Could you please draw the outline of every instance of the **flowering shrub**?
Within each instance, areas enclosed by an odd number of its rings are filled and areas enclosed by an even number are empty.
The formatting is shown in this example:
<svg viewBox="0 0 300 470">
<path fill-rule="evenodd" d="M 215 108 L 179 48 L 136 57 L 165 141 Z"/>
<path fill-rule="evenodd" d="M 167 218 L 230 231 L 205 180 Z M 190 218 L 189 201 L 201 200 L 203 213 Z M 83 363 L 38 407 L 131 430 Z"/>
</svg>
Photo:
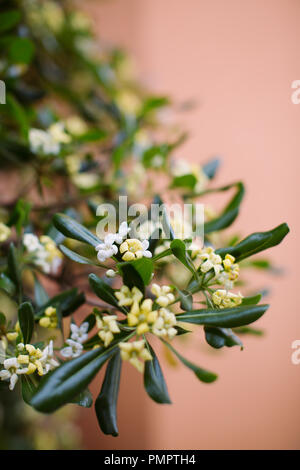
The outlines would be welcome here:
<svg viewBox="0 0 300 470">
<path fill-rule="evenodd" d="M 98 46 L 92 35 L 90 20 L 74 9 L 72 2 L 23 0 L 0 6 L 0 75 L 6 86 L 6 104 L 1 106 L 1 138 L 0 157 L 3 177 L 14 175 L 16 183 L 12 199 L 2 201 L 0 229 L 0 338 L 1 386 L 13 390 L 19 381 L 23 399 L 38 411 L 49 413 L 71 402 L 89 408 L 94 401 L 87 387 L 106 362 L 107 366 L 101 390 L 95 401 L 95 409 L 101 430 L 106 434 L 117 435 L 116 409 L 122 362 L 127 361 L 143 375 L 146 393 L 157 403 L 170 403 L 169 394 L 157 356 L 151 345 L 152 337 L 157 337 L 200 381 L 208 383 L 216 380 L 216 374 L 194 364 L 181 355 L 173 345 L 179 336 L 193 333 L 187 329 L 190 323 L 204 328 L 204 339 L 213 348 L 242 346 L 238 333 L 255 331 L 248 327 L 266 312 L 268 305 L 260 303 L 261 295 L 245 296 L 237 290 L 243 260 L 279 244 L 289 231 L 285 223 L 269 231 L 253 233 L 240 241 L 235 239 L 227 243 L 222 231 L 236 220 L 244 194 L 244 185 L 239 181 L 217 189 L 212 183 L 219 166 L 218 159 L 199 166 L 172 157 L 186 136 L 176 128 L 162 123 L 160 110 L 170 104 L 168 98 L 150 95 L 134 81 L 129 60 L 122 51 Z M 118 211 L 118 195 L 127 195 L 132 203 L 143 202 L 149 207 L 154 201 L 160 209 L 156 218 L 144 220 L 136 236 L 130 215 L 122 219 Z M 220 213 L 206 206 L 202 240 L 193 236 L 200 223 L 196 216 L 197 202 L 205 200 L 206 193 L 231 191 L 235 194 Z M 104 217 L 96 210 L 99 205 L 110 203 L 114 207 L 120 221 L 115 230 L 101 234 L 96 228 Z M 167 193 L 170 199 L 191 204 L 193 217 L 189 220 L 168 214 L 162 200 Z M 81 322 L 75 312 L 84 305 L 92 311 Z M 252 266 L 269 267 L 265 260 L 256 260 Z"/>
</svg>

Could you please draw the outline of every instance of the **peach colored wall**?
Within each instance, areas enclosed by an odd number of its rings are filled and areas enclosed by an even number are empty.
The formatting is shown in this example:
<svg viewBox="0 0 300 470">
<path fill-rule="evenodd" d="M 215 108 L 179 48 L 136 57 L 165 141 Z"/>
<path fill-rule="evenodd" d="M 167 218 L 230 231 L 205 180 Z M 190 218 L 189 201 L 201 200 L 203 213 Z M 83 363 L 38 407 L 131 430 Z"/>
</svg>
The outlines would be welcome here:
<svg viewBox="0 0 300 470">
<path fill-rule="evenodd" d="M 299 259 L 297 241 L 300 225 L 298 217 L 300 138 L 299 140 L 300 107 L 291 103 L 291 82 L 300 78 L 299 46 L 300 42 L 300 2 L 296 0 L 107 0 L 87 3 L 94 16 L 99 34 L 110 41 L 123 44 L 136 58 L 142 78 L 153 91 L 169 93 L 177 103 L 193 98 L 198 102 L 197 109 L 178 117 L 192 135 L 178 155 L 201 163 L 214 154 L 222 155 L 224 162 L 216 185 L 241 179 L 246 182 L 247 196 L 240 216 L 233 227 L 245 235 L 252 231 L 269 229 L 284 220 L 290 224 L 292 232 L 283 245 L 272 250 L 272 260 L 286 269 L 284 278 L 261 276 L 253 281 L 253 286 L 270 287 L 272 307 L 258 325 L 266 330 L 265 338 L 245 338 L 245 350 L 241 353 L 237 348 L 209 352 L 200 333 L 186 346 L 185 355 L 199 364 L 219 372 L 219 381 L 211 385 L 200 384 L 189 370 L 164 368 L 173 402 L 173 406 L 158 406 L 142 395 L 141 378 L 133 371 L 127 379 L 123 377 L 120 408 L 121 438 L 102 439 L 93 422 L 87 422 L 93 448 L 198 448 L 279 449 L 300 448 L 300 367 L 291 364 L 291 342 L 300 337 L 300 318 L 298 306 Z M 131 408 L 136 421 L 127 426 Z M 125 397 L 131 388 L 134 397 Z"/>
</svg>

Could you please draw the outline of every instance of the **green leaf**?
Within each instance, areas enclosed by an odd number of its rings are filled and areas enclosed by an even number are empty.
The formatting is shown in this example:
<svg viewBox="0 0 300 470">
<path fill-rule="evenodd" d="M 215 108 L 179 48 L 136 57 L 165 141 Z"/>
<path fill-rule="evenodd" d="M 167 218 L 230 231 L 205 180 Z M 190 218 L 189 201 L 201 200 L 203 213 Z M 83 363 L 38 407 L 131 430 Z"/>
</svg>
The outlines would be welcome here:
<svg viewBox="0 0 300 470">
<path fill-rule="evenodd" d="M 171 188 L 187 188 L 191 190 L 193 190 L 197 183 L 197 179 L 195 175 L 193 174 L 186 174 L 184 175 L 175 177 L 172 181 Z"/>
<path fill-rule="evenodd" d="M 154 351 L 149 343 L 146 344 L 152 356 L 152 360 L 148 361 L 145 361 L 144 378 L 144 386 L 148 394 L 155 402 L 165 404 L 170 404 L 171 402 L 168 392 L 166 383 L 158 360 L 156 355 Z"/>
<path fill-rule="evenodd" d="M 262 294 L 258 294 L 253 296 L 244 297 L 242 301 L 242 305 L 255 305 L 259 303 L 262 297 Z"/>
<path fill-rule="evenodd" d="M 43 286 L 41 284 L 36 276 L 35 275 L 34 284 L 34 296 L 37 307 L 40 307 L 49 301 L 49 297 Z"/>
<path fill-rule="evenodd" d="M 220 160 L 218 159 L 213 159 L 203 166 L 202 169 L 205 174 L 209 179 L 213 179 L 220 165 Z"/>
<path fill-rule="evenodd" d="M 70 403 L 75 404 L 84 408 L 89 408 L 92 406 L 93 402 L 93 400 L 91 392 L 90 393 L 89 389 L 86 389 L 79 393 L 79 395 L 72 399 Z"/>
<path fill-rule="evenodd" d="M 88 328 L 88 332 L 89 332 L 93 329 L 96 324 L 96 317 L 94 313 L 91 313 L 86 317 L 82 323 L 88 323 L 89 327 Z"/>
<path fill-rule="evenodd" d="M 35 393 L 36 393 L 38 385 L 38 381 L 35 377 L 26 375 L 21 375 L 21 387 L 22 397 L 25 403 L 30 404 L 30 402 Z"/>
<path fill-rule="evenodd" d="M 217 309 L 207 309 L 195 310 L 176 315 L 177 322 L 179 321 L 201 325 L 214 326 L 229 328 L 237 327 L 247 325 L 257 320 L 265 313 L 269 306 L 269 305 L 248 305 L 244 306 L 240 306 L 231 308 Z"/>
<path fill-rule="evenodd" d="M 115 291 L 99 277 L 92 273 L 92 274 L 89 275 L 89 282 L 92 289 L 99 298 L 108 304 L 118 308 L 120 310 L 126 312 L 126 309 L 119 307 L 117 298 L 115 296 Z"/>
<path fill-rule="evenodd" d="M 223 257 L 228 253 L 235 257 L 237 262 L 242 260 L 257 253 L 277 245 L 282 241 L 289 232 L 289 228 L 287 224 L 283 223 L 272 230 L 265 232 L 259 232 L 251 234 L 236 245 L 216 250 L 216 253 L 220 254 Z"/>
<path fill-rule="evenodd" d="M 21 18 L 21 13 L 20 11 L 15 9 L 16 10 L 11 10 L 4 12 L 0 14 L 0 33 L 6 32 L 16 26 L 19 22 Z"/>
<path fill-rule="evenodd" d="M 12 94 L 8 93 L 6 95 L 6 107 L 7 111 L 12 117 L 15 122 L 19 125 L 20 131 L 22 135 L 25 139 L 27 138 L 29 129 L 29 125 L 27 115 L 25 110 L 22 105 L 18 102 Z"/>
<path fill-rule="evenodd" d="M 197 280 L 197 272 L 192 261 L 191 260 L 189 255 L 186 249 L 185 243 L 181 240 L 180 239 L 176 239 L 171 242 L 170 248 L 173 254 L 195 277 Z"/>
<path fill-rule="evenodd" d="M 15 64 L 28 64 L 32 61 L 35 51 L 35 47 L 33 43 L 30 39 L 22 37 L 15 37 L 10 43 L 8 49 L 8 56 L 11 62 Z"/>
<path fill-rule="evenodd" d="M 99 425 L 104 434 L 111 435 L 115 437 L 118 436 L 117 417 L 117 402 L 119 390 L 121 370 L 122 361 L 121 360 L 120 352 L 118 350 L 108 363 L 101 391 L 95 403 L 95 410 Z"/>
<path fill-rule="evenodd" d="M 70 259 L 80 264 L 97 265 L 99 264 L 95 262 L 81 255 L 80 255 L 63 245 L 59 245 L 60 250 Z"/>
<path fill-rule="evenodd" d="M 11 243 L 9 248 L 8 259 L 8 274 L 10 278 L 14 283 L 16 287 L 18 293 L 20 297 L 22 294 L 22 286 L 20 269 L 20 265 L 17 258 L 17 254 L 16 249 L 13 243 Z"/>
<path fill-rule="evenodd" d="M 15 293 L 16 289 L 15 285 L 12 281 L 5 273 L 1 273 L 0 276 L 0 289 L 2 289 L 7 292 L 10 296 L 13 296 Z"/>
<path fill-rule="evenodd" d="M 205 333 L 205 338 L 208 344 L 213 347 L 217 349 L 221 348 L 225 346 L 230 347 L 237 345 L 242 348 L 243 344 L 239 338 L 235 335 L 231 329 L 227 328 L 210 327 L 206 326 L 204 329 Z"/>
<path fill-rule="evenodd" d="M 20 305 L 20 306 L 18 310 L 18 318 L 23 338 L 24 345 L 30 343 L 31 338 L 33 333 L 34 325 L 34 311 L 32 306 L 29 302 L 25 302 Z"/>
<path fill-rule="evenodd" d="M 78 288 L 72 288 L 57 295 L 49 299 L 39 310 L 36 315 L 36 318 L 40 318 L 44 313 L 45 309 L 50 306 L 57 308 L 63 317 L 65 317 L 71 314 L 76 310 L 82 305 L 83 305 L 85 301 L 85 297 L 83 293 L 78 293 Z"/>
<path fill-rule="evenodd" d="M 197 378 L 203 382 L 208 383 L 214 382 L 217 378 L 218 377 L 216 374 L 201 368 L 186 359 L 174 349 L 172 345 L 166 341 L 162 339 L 162 340 L 167 347 L 172 351 L 183 364 L 194 372 Z"/>
<path fill-rule="evenodd" d="M 152 279 L 152 275 L 154 267 L 152 260 L 147 258 L 141 258 L 136 260 L 129 262 L 118 263 L 117 266 L 122 275 L 124 284 L 131 288 L 135 286 L 139 288 L 143 292 L 146 285 L 150 283 Z"/>
<path fill-rule="evenodd" d="M 99 244 L 99 239 L 91 232 L 85 227 L 70 217 L 64 214 L 56 214 L 53 218 L 53 223 L 57 230 L 67 237 L 86 243 L 95 247 Z"/>
<path fill-rule="evenodd" d="M 4 326 L 6 323 L 6 318 L 3 312 L 0 312 L 0 326 Z"/>
<path fill-rule="evenodd" d="M 107 350 L 100 348 L 87 352 L 75 359 L 66 362 L 52 372 L 43 377 L 36 393 L 31 400 L 31 405 L 39 411 L 47 413 L 52 412 L 71 401 L 86 389 L 88 385 L 99 370 L 115 351 L 118 346 L 115 346 Z"/>
<path fill-rule="evenodd" d="M 225 208 L 222 212 L 220 216 L 209 222 L 205 223 L 204 230 L 205 234 L 224 229 L 231 225 L 236 218 L 239 212 L 239 207 L 243 199 L 245 191 L 243 183 L 239 182 L 232 185 L 229 185 L 219 189 L 218 191 L 226 191 L 236 185 L 237 191 L 236 193 L 230 202 Z"/>
<path fill-rule="evenodd" d="M 192 310 L 193 308 L 193 298 L 191 293 L 186 290 L 181 290 L 177 288 L 176 288 L 178 292 L 180 299 L 180 306 L 182 310 L 187 311 Z"/>
<path fill-rule="evenodd" d="M 24 227 L 28 224 L 29 220 L 29 215 L 31 207 L 30 203 L 22 199 L 19 199 L 16 204 L 10 216 L 10 218 L 8 224 L 10 226 L 15 225 L 16 229 L 17 232 L 20 237 L 22 229 Z"/>
<path fill-rule="evenodd" d="M 107 137 L 107 135 L 108 135 L 106 131 L 99 129 L 90 129 L 90 130 L 80 136 L 76 137 L 77 142 L 81 142 L 85 143 L 98 141 L 103 139 Z"/>
</svg>

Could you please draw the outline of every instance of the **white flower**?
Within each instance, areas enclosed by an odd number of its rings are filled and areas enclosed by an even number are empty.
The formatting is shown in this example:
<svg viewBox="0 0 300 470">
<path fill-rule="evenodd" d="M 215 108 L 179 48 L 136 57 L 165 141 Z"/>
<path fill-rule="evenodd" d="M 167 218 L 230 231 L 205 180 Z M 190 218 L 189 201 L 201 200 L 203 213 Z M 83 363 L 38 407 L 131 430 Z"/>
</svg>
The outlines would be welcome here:
<svg viewBox="0 0 300 470">
<path fill-rule="evenodd" d="M 88 338 L 88 333 L 89 323 L 87 322 L 83 322 L 79 328 L 75 323 L 71 323 L 70 328 L 72 333 L 71 335 L 71 339 L 77 342 L 81 343 L 85 342 Z"/>
<path fill-rule="evenodd" d="M 40 153 L 40 152 L 46 155 L 55 155 L 59 153 L 60 149 L 60 144 L 55 140 L 51 134 L 43 130 L 39 129 L 32 128 L 29 132 L 29 142 L 31 151 L 36 154 Z"/>
<path fill-rule="evenodd" d="M 49 127 L 48 131 L 54 140 L 54 141 L 58 143 L 62 143 L 66 144 L 71 142 L 71 137 L 65 132 L 65 128 L 63 123 L 61 122 L 56 122 Z"/>
<path fill-rule="evenodd" d="M 116 234 L 109 234 L 105 236 L 104 241 L 105 242 L 102 242 L 98 245 L 95 248 L 98 253 L 97 252 L 97 257 L 100 262 L 104 262 L 107 259 L 117 254 L 118 250 L 117 246 L 115 245 L 114 244 Z"/>
<path fill-rule="evenodd" d="M 39 249 L 42 249 L 42 245 L 41 245 L 37 236 L 31 233 L 25 233 L 23 239 L 23 243 L 26 248 L 28 252 L 33 252 Z"/>
<path fill-rule="evenodd" d="M 110 269 L 106 271 L 106 276 L 109 278 L 114 278 L 117 274 L 117 272 L 112 269 Z"/>
<path fill-rule="evenodd" d="M 125 261 L 132 261 L 132 260 L 144 257 L 150 258 L 152 257 L 152 253 L 148 250 L 147 250 L 149 246 L 149 241 L 147 240 L 141 241 L 137 239 L 128 239 L 120 245 L 120 253 L 123 254 L 122 259 Z"/>
<path fill-rule="evenodd" d="M 13 390 L 18 380 L 18 375 L 21 374 L 26 374 L 28 370 L 28 368 L 24 368 L 20 367 L 20 365 L 16 357 L 6 359 L 3 364 L 5 369 L 1 371 L 0 372 L 0 379 L 3 380 L 10 380 L 9 390 Z"/>
<path fill-rule="evenodd" d="M 66 358 L 74 358 L 80 356 L 83 350 L 83 348 L 82 344 L 71 339 L 67 339 L 65 343 L 69 345 L 60 350 L 61 355 Z"/>
<path fill-rule="evenodd" d="M 165 308 L 161 308 L 158 313 L 158 317 L 152 328 L 152 333 L 160 337 L 165 337 L 172 340 L 177 333 L 175 326 L 177 322 L 175 314 L 171 312 Z"/>
<path fill-rule="evenodd" d="M 212 247 L 208 247 L 204 249 L 203 249 L 200 255 L 198 255 L 199 257 L 202 261 L 201 266 L 200 268 L 203 273 L 206 273 L 212 269 L 214 269 L 215 275 L 218 276 L 223 269 L 221 256 L 215 253 L 214 249 Z"/>
<path fill-rule="evenodd" d="M 42 356 L 40 359 L 40 361 L 43 367 L 43 373 L 46 374 L 51 370 L 59 366 L 59 362 L 54 358 L 53 345 L 53 341 L 51 340 L 47 346 L 46 346 L 42 352 Z"/>
</svg>

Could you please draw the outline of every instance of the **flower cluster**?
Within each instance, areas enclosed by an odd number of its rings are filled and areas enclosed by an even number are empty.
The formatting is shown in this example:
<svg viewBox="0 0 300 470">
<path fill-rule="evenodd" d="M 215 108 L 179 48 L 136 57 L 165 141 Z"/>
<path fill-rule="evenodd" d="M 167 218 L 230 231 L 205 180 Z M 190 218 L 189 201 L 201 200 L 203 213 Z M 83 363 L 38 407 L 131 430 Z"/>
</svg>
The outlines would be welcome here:
<svg viewBox="0 0 300 470">
<path fill-rule="evenodd" d="M 58 122 L 53 124 L 49 127 L 47 131 L 39 129 L 32 128 L 29 132 L 29 138 L 30 148 L 32 152 L 39 155 L 41 154 L 46 156 L 51 155 L 56 155 L 60 152 L 61 144 L 67 144 L 71 142 L 71 137 L 65 130 L 64 123 Z"/>
<path fill-rule="evenodd" d="M 53 351 L 53 341 L 51 340 L 47 346 L 42 350 L 30 344 L 18 343 L 16 347 L 17 352 L 17 356 L 4 359 L 3 363 L 4 369 L 0 371 L 0 376 L 1 380 L 10 380 L 9 390 L 13 390 L 18 380 L 18 376 L 23 374 L 30 375 L 37 372 L 40 377 L 59 366 L 59 362 L 55 359 Z"/>
<path fill-rule="evenodd" d="M 58 324 L 57 313 L 56 308 L 50 306 L 45 309 L 44 314 L 40 319 L 39 322 L 40 326 L 47 328 L 53 329 L 57 328 Z"/>
<path fill-rule="evenodd" d="M 104 241 L 96 246 L 97 257 L 100 262 L 103 262 L 112 257 L 116 255 L 119 251 L 124 261 L 132 261 L 132 260 L 144 257 L 151 258 L 152 254 L 148 249 L 149 245 L 149 241 L 147 240 L 140 241 L 140 240 L 133 238 L 129 238 L 124 241 L 123 240 L 127 235 L 131 229 L 128 226 L 127 222 L 122 222 L 117 233 L 113 234 L 108 234 L 104 237 Z M 118 245 L 120 245 L 118 249 Z"/>
<path fill-rule="evenodd" d="M 83 351 L 83 344 L 88 338 L 88 332 L 89 326 L 88 322 L 84 322 L 78 327 L 75 323 L 71 323 L 70 328 L 71 332 L 71 336 L 66 341 L 67 346 L 66 346 L 59 351 L 61 355 L 66 358 L 74 358 L 80 356 Z"/>
<path fill-rule="evenodd" d="M 33 264 L 41 268 L 44 273 L 56 275 L 59 271 L 60 267 L 62 263 L 62 254 L 58 249 L 54 241 L 50 237 L 43 235 L 39 238 L 35 235 L 31 233 L 26 233 L 23 238 L 23 244 L 30 256 L 30 258 Z"/>
</svg>

